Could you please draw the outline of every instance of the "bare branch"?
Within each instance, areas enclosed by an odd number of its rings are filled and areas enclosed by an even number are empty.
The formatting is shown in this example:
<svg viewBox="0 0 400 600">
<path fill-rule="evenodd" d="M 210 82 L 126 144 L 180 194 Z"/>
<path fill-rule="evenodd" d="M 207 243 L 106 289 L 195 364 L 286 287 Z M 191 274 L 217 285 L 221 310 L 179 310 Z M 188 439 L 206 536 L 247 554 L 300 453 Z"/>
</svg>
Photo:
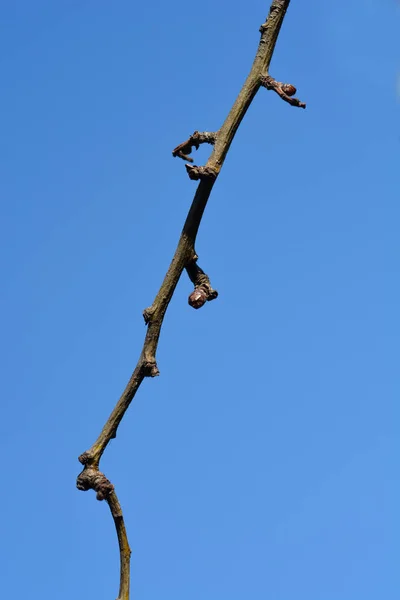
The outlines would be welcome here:
<svg viewBox="0 0 400 600">
<path fill-rule="evenodd" d="M 77 488 L 84 491 L 93 488 L 98 499 L 107 501 L 114 519 L 119 541 L 121 567 L 119 600 L 129 600 L 130 551 L 121 509 L 113 485 L 99 469 L 100 459 L 111 439 L 116 437 L 118 427 L 138 389 L 145 378 L 159 375 L 156 359 L 156 355 L 160 333 L 165 314 L 178 282 L 185 268 L 195 287 L 189 299 L 190 305 L 196 308 L 217 297 L 217 292 L 212 289 L 208 276 L 196 265 L 195 243 L 202 217 L 215 181 L 219 174 L 236 132 L 259 88 L 266 83 L 270 63 L 282 23 L 290 0 L 273 0 L 267 20 L 260 28 L 261 38 L 251 70 L 225 121 L 217 134 L 196 132 L 185 142 L 174 149 L 173 155 L 191 162 L 187 155 L 202 143 L 214 144 L 213 150 L 205 166 L 201 167 L 186 165 L 189 177 L 199 182 L 180 237 L 177 248 L 163 282 L 151 306 L 146 309 L 143 314 L 147 328 L 143 347 L 137 364 L 126 387 L 93 445 L 79 457 L 84 469 L 77 478 Z M 294 99 L 290 98 L 290 90 L 277 83 L 273 88 L 271 77 L 267 83 L 287 101 L 293 103 Z"/>
</svg>

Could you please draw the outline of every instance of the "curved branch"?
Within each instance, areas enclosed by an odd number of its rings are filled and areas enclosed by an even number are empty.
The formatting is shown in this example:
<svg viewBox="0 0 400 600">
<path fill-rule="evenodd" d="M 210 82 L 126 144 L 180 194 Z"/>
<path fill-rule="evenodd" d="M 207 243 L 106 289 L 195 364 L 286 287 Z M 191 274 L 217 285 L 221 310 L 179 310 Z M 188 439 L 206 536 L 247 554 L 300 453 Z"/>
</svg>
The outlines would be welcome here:
<svg viewBox="0 0 400 600">
<path fill-rule="evenodd" d="M 81 490 L 95 489 L 98 500 L 107 500 L 116 526 L 120 549 L 121 572 L 119 600 L 129 600 L 129 568 L 130 551 L 121 509 L 113 485 L 99 470 L 100 459 L 111 439 L 116 437 L 118 427 L 138 389 L 145 378 L 159 375 L 156 359 L 156 353 L 162 325 L 167 308 L 184 269 L 186 269 L 195 286 L 195 291 L 199 292 L 202 298 L 192 298 L 192 306 L 198 308 L 203 301 L 214 299 L 218 295 L 211 287 L 208 277 L 200 268 L 194 266 L 197 258 L 194 248 L 199 227 L 213 186 L 219 174 L 235 134 L 253 99 L 263 82 L 263 77 L 268 76 L 268 70 L 280 29 L 290 0 L 273 0 L 267 20 L 260 28 L 261 38 L 251 70 L 232 108 L 217 135 L 213 134 L 196 132 L 185 142 L 176 147 L 172 154 L 190 161 L 187 156 L 198 143 L 214 143 L 213 150 L 205 166 L 199 167 L 188 165 L 186 167 L 190 178 L 200 181 L 190 208 L 173 258 L 159 290 L 151 306 L 146 309 L 143 314 L 147 328 L 144 343 L 138 362 L 126 387 L 93 445 L 78 458 L 84 467 L 77 480 L 77 487 Z"/>
<path fill-rule="evenodd" d="M 203 132 L 195 131 L 186 141 L 180 144 L 171 152 L 174 157 L 179 157 L 189 162 L 193 162 L 192 158 L 188 156 L 192 151 L 194 146 L 197 150 L 201 144 L 208 143 L 214 145 L 217 133 L 213 132 Z"/>
<path fill-rule="evenodd" d="M 129 600 L 130 582 L 130 561 L 131 551 L 128 540 L 122 511 L 119 501 L 114 491 L 108 496 L 107 500 L 114 522 L 117 534 L 120 554 L 120 585 L 119 594 L 117 600 Z"/>
</svg>

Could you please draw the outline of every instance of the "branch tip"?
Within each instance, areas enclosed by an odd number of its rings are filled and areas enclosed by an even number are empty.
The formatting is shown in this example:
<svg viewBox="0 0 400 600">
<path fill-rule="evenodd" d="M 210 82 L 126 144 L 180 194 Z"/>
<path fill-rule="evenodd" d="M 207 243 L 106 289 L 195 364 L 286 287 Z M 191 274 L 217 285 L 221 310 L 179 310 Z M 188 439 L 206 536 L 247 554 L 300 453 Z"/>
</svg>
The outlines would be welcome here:
<svg viewBox="0 0 400 600">
<path fill-rule="evenodd" d="M 297 107 L 305 109 L 306 107 L 306 103 L 302 102 L 297 98 L 291 97 L 297 92 L 296 87 L 291 84 L 281 82 L 277 81 L 271 76 L 267 75 L 261 77 L 261 85 L 268 90 L 272 90 L 276 92 L 282 99 L 291 105 Z"/>
<path fill-rule="evenodd" d="M 202 288 L 197 288 L 189 295 L 188 302 L 188 303 L 192 308 L 197 309 L 201 308 L 207 301 L 207 291 Z"/>
<path fill-rule="evenodd" d="M 195 287 L 193 291 L 189 296 L 188 303 L 191 307 L 197 310 L 203 306 L 206 302 L 214 300 L 218 297 L 218 292 L 212 288 L 208 275 L 198 266 L 196 262 L 192 261 L 186 266 L 186 270 L 190 279 Z"/>
</svg>

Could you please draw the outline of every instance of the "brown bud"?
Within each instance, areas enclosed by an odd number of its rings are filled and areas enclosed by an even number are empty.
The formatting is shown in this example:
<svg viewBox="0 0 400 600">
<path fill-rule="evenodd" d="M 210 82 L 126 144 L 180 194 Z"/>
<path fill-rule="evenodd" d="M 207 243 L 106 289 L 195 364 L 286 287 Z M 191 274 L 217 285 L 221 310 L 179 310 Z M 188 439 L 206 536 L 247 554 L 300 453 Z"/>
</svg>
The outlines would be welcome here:
<svg viewBox="0 0 400 600">
<path fill-rule="evenodd" d="M 185 164 L 186 170 L 190 179 L 193 180 L 199 180 L 201 177 L 201 169 L 203 168 L 193 165 L 193 166 L 189 164 Z"/>
<path fill-rule="evenodd" d="M 292 96 L 297 92 L 296 87 L 291 84 L 282 84 L 282 90 L 288 97 Z"/>
<path fill-rule="evenodd" d="M 207 299 L 207 294 L 203 288 L 196 288 L 190 295 L 188 299 L 188 301 L 189 305 L 195 309 L 199 309 L 200 308 L 206 303 Z"/>
</svg>

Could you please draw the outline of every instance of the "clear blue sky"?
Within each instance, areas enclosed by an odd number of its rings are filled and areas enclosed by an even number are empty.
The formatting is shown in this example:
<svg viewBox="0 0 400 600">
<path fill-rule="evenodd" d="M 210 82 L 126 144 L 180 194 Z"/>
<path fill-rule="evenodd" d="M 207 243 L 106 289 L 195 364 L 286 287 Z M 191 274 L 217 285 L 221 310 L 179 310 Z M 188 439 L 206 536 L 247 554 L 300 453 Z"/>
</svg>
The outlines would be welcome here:
<svg viewBox="0 0 400 600">
<path fill-rule="evenodd" d="M 260 91 L 241 127 L 207 208 L 198 239 L 199 261 L 221 296 L 196 313 L 186 303 L 192 285 L 183 277 L 166 316 L 158 356 L 161 377 L 145 382 L 101 463 L 116 486 L 125 512 L 132 550 L 133 599 L 151 600 L 398 600 L 400 584 L 396 565 L 399 552 L 399 310 L 400 128 L 396 78 L 400 67 L 399 34 L 400 6 L 393 0 L 331 2 L 292 0 L 271 67 L 272 76 L 295 84 L 308 110 L 293 109 L 271 92 Z M 3 0 L 0 28 L 1 120 L 1 352 L 3 397 L 0 441 L 2 459 L 1 532 L 2 598 L 57 600 L 83 599 L 114 600 L 118 589 L 118 553 L 113 525 L 105 503 L 75 489 L 79 454 L 91 445 L 123 388 L 138 357 L 145 332 L 141 311 L 151 303 L 172 255 L 195 188 L 171 150 L 195 130 L 217 130 L 250 68 L 270 0 L 134 3 L 127 0 Z M 195 162 L 202 165 L 209 150 L 201 147 Z"/>
</svg>

